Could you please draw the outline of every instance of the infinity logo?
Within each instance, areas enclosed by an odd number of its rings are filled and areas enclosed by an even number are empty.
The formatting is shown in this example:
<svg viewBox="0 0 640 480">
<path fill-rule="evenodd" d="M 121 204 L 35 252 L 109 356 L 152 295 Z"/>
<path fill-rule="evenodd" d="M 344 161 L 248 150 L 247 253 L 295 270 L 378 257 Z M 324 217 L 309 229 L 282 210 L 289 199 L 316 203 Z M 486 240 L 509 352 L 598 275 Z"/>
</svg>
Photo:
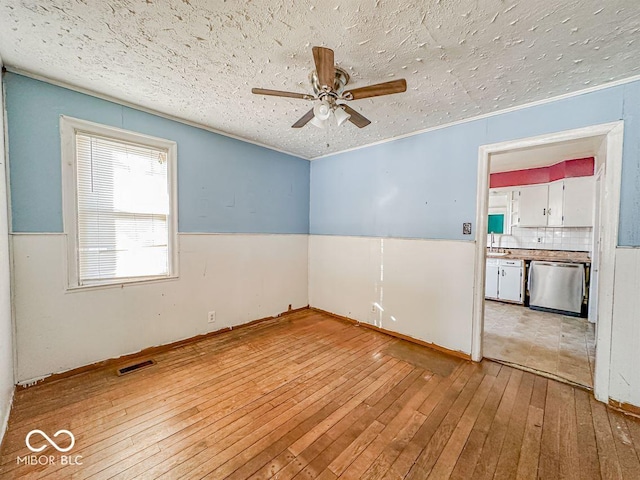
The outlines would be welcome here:
<svg viewBox="0 0 640 480">
<path fill-rule="evenodd" d="M 56 432 L 53 436 L 54 438 L 59 436 L 61 434 L 66 434 L 70 437 L 71 441 L 70 447 L 63 448 L 59 447 L 48 435 L 41 430 L 36 429 L 29 432 L 26 437 L 25 440 L 26 445 L 32 452 L 37 453 L 42 451 L 47 448 L 47 444 L 37 448 L 31 447 L 30 440 L 31 436 L 37 433 L 41 435 L 50 445 L 60 452 L 67 452 L 71 450 L 75 444 L 75 437 L 70 431 L 66 430 L 60 430 Z"/>
</svg>

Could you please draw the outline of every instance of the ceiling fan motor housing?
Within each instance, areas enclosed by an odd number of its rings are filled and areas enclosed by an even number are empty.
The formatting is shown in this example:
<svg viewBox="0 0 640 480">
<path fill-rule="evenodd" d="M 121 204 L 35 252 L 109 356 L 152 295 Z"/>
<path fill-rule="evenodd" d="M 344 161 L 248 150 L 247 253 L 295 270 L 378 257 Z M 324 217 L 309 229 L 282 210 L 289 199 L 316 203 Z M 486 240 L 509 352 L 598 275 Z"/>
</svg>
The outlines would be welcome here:
<svg viewBox="0 0 640 480">
<path fill-rule="evenodd" d="M 329 91 L 324 90 L 320 84 L 317 72 L 314 70 L 310 75 L 310 82 L 314 92 L 318 98 L 329 96 L 333 98 L 334 100 L 340 97 L 345 87 L 348 83 L 350 78 L 347 72 L 338 67 L 335 67 L 335 76 L 333 88 Z"/>
</svg>

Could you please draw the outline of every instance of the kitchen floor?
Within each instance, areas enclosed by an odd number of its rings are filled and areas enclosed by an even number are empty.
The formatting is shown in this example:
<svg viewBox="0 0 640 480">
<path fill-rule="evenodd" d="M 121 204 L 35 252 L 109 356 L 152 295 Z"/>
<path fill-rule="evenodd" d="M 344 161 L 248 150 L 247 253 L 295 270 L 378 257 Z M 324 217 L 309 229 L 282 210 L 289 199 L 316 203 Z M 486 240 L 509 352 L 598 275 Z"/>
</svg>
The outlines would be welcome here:
<svg viewBox="0 0 640 480">
<path fill-rule="evenodd" d="M 535 311 L 522 306 L 486 300 L 483 344 L 485 357 L 505 361 L 552 374 L 587 387 L 593 388 L 593 373 L 595 353 L 595 326 L 585 319 L 551 313 Z"/>
</svg>

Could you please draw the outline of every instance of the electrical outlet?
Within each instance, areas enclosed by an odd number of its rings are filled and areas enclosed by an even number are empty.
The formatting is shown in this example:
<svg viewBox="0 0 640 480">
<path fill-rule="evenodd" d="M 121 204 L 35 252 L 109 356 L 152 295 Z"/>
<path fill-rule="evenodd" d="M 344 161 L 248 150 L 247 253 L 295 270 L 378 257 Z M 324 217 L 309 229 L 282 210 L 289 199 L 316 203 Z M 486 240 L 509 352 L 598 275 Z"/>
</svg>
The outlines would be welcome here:
<svg viewBox="0 0 640 480">
<path fill-rule="evenodd" d="M 210 311 L 208 314 L 208 323 L 215 323 L 216 317 L 216 312 L 214 311 Z"/>
<path fill-rule="evenodd" d="M 376 310 L 376 306 L 374 302 L 371 306 L 371 311 L 372 313 L 376 313 L 377 309 Z"/>
<path fill-rule="evenodd" d="M 542 237 L 537 237 L 537 243 L 542 243 Z"/>
</svg>

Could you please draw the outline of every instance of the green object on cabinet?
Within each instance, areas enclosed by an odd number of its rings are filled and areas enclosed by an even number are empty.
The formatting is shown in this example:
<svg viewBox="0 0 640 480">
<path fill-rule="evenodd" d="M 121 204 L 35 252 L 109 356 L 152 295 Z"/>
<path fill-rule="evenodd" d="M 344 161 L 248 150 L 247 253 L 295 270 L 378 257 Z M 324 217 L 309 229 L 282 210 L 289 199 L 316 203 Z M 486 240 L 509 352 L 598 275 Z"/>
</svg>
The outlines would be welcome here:
<svg viewBox="0 0 640 480">
<path fill-rule="evenodd" d="M 488 217 L 488 233 L 504 234 L 504 220 L 505 214 L 490 214 Z"/>
</svg>

